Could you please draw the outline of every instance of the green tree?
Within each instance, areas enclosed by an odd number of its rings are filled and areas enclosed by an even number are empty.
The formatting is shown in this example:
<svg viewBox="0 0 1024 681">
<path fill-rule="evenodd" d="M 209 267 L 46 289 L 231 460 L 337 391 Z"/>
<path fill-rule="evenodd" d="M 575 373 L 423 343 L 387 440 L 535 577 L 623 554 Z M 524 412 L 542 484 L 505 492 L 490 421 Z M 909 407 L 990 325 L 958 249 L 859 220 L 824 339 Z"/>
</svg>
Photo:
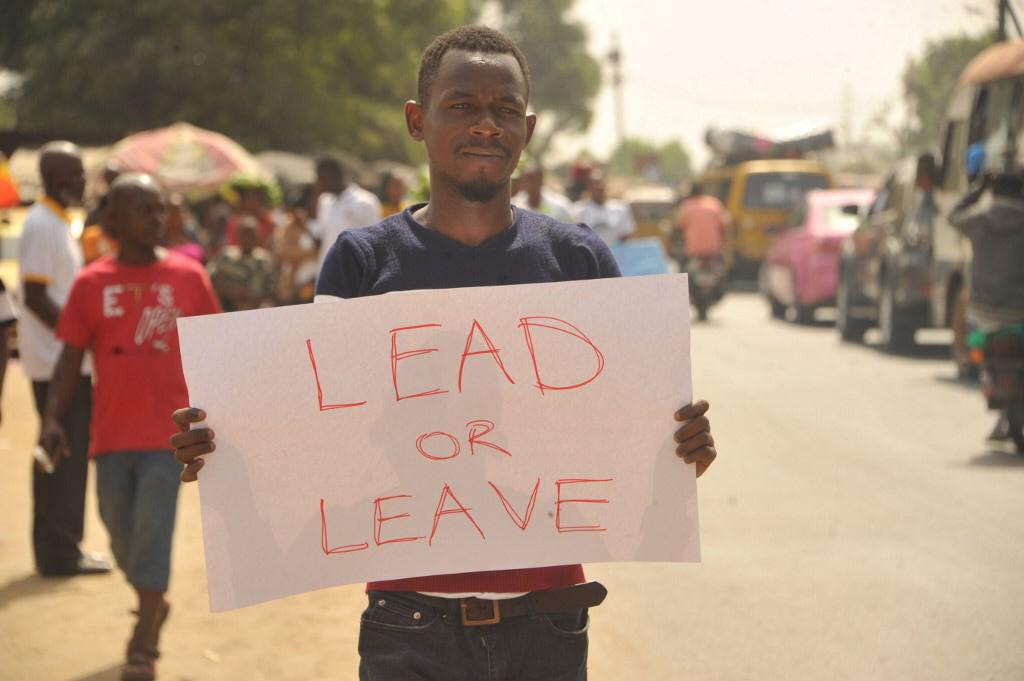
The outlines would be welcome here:
<svg viewBox="0 0 1024 681">
<path fill-rule="evenodd" d="M 516 40 L 529 61 L 532 80 L 531 107 L 538 115 L 538 125 L 529 151 L 536 158 L 542 161 L 556 135 L 583 132 L 589 127 L 593 113 L 593 101 L 600 89 L 601 79 L 600 63 L 587 52 L 587 30 L 582 23 L 567 16 L 575 0 L 499 0 L 502 13 L 500 28 Z"/>
<path fill-rule="evenodd" d="M 409 159 L 414 147 L 406 138 L 402 103 L 415 93 L 416 67 L 421 50 L 437 34 L 465 21 L 478 10 L 475 0 L 354 0 L 347 2 L 320 2 L 316 0 L 212 0 L 200 4 L 171 0 L 94 0 L 88 3 L 39 0 L 19 16 L 22 38 L 0 40 L 0 66 L 19 71 L 25 77 L 14 101 L 21 126 L 63 134 L 115 138 L 133 131 L 157 127 L 181 120 L 226 133 L 253 150 L 276 148 L 301 151 L 341 147 L 365 158 Z"/>
<path fill-rule="evenodd" d="M 938 39 L 928 42 L 920 58 L 911 58 L 904 67 L 902 77 L 904 101 L 908 116 L 907 124 L 898 131 L 905 149 L 911 149 L 937 146 L 942 122 L 952 93 L 960 74 L 969 61 L 994 41 L 994 35 L 988 34 L 977 36 L 962 35 Z"/>
<path fill-rule="evenodd" d="M 646 140 L 635 138 L 627 138 L 614 151 L 608 161 L 609 172 L 616 175 L 628 176 L 645 175 L 655 172 L 661 180 L 671 183 L 677 183 L 692 178 L 692 166 L 689 154 L 680 142 L 674 140 L 661 145 Z"/>
</svg>

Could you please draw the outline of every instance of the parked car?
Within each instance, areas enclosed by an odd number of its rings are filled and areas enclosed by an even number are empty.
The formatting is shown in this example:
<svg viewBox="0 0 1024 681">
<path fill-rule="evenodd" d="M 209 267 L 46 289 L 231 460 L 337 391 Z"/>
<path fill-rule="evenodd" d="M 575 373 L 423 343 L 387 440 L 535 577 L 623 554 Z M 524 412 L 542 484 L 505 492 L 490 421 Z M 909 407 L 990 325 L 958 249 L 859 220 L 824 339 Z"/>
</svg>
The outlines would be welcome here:
<svg viewBox="0 0 1024 681">
<path fill-rule="evenodd" d="M 867 220 L 844 248 L 838 300 L 839 314 L 837 325 L 844 340 L 859 340 L 868 327 L 879 325 L 884 346 L 895 350 L 913 343 L 913 331 L 926 327 L 953 329 L 952 355 L 962 376 L 974 372 L 967 345 L 966 284 L 971 259 L 970 244 L 947 220 L 953 207 L 985 172 L 1019 171 L 1024 164 L 1014 151 L 1024 115 L 1024 40 L 996 44 L 983 51 L 965 67 L 951 96 L 943 123 L 941 156 L 931 181 L 935 214 L 931 224 L 917 235 L 910 214 L 920 194 L 913 177 L 918 164 L 908 158 L 897 166 Z"/>
<path fill-rule="evenodd" d="M 843 249 L 840 266 L 837 327 L 843 340 L 859 342 L 868 328 L 879 326 L 882 347 L 890 351 L 905 350 L 913 346 L 915 332 L 919 329 L 938 325 L 931 315 L 932 282 L 934 262 L 931 237 L 940 218 L 934 196 L 935 164 L 929 155 L 901 160 L 891 172 L 864 220 L 850 236 Z"/>
<path fill-rule="evenodd" d="M 780 234 L 766 253 L 759 275 L 760 289 L 769 302 L 772 316 L 781 318 L 789 308 L 798 322 L 811 321 L 815 309 L 835 304 L 839 264 L 839 256 L 844 240 L 857 227 L 860 215 L 872 202 L 876 192 L 870 189 L 838 189 L 834 190 L 811 190 L 793 212 L 788 227 Z"/>
</svg>

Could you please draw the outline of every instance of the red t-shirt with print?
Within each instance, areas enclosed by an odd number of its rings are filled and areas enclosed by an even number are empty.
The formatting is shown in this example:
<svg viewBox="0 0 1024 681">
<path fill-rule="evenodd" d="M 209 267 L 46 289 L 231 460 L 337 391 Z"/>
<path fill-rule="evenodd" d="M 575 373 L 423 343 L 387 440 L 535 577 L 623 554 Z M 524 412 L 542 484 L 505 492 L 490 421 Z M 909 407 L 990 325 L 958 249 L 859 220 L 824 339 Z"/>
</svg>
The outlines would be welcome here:
<svg viewBox="0 0 1024 681">
<path fill-rule="evenodd" d="M 156 263 L 144 266 L 123 265 L 111 256 L 106 256 L 85 267 L 76 277 L 55 331 L 62 342 L 93 351 L 95 383 L 91 439 L 91 456 L 127 450 L 171 449 L 167 441 L 176 429 L 171 419 L 172 411 L 190 403 L 181 365 L 176 318 L 220 312 L 220 308 L 205 270 L 196 261 L 169 251 Z"/>
</svg>

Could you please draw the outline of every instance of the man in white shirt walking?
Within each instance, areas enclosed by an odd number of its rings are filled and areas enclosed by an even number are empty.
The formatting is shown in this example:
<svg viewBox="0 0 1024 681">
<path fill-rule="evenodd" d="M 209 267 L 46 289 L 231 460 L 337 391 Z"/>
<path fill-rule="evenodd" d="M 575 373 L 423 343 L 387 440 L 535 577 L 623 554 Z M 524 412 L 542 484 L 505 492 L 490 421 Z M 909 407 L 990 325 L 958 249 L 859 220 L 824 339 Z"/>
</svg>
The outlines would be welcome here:
<svg viewBox="0 0 1024 681">
<path fill-rule="evenodd" d="M 319 263 L 322 264 L 327 252 L 342 232 L 349 229 L 376 224 L 382 218 L 380 201 L 376 195 L 349 181 L 340 161 L 332 157 L 323 157 L 316 164 L 317 186 L 321 191 L 317 204 L 315 219 L 308 222 L 308 230 L 316 241 L 319 249 Z"/>
<path fill-rule="evenodd" d="M 19 348 L 23 368 L 31 380 L 37 409 L 42 414 L 61 345 L 53 333 L 74 279 L 83 262 L 79 245 L 71 233 L 67 207 L 81 203 L 85 186 L 84 170 L 79 150 L 69 142 L 54 142 L 42 147 L 39 166 L 46 195 L 29 210 L 18 245 L 21 290 L 25 309 L 19 324 Z M 68 436 L 68 451 L 54 460 L 55 470 L 48 474 L 38 466 L 33 467 L 33 491 L 34 501 L 33 544 L 37 571 L 44 576 L 64 576 L 110 572 L 110 562 L 101 554 L 84 554 L 78 549 L 83 533 L 91 410 L 91 363 L 85 361 L 73 401 L 63 420 L 63 426 Z"/>
<path fill-rule="evenodd" d="M 572 222 L 571 207 L 569 200 L 544 186 L 544 171 L 540 165 L 529 165 L 521 172 L 519 184 L 521 189 L 512 199 L 513 204 L 522 208 L 551 217 L 562 222 Z"/>
<path fill-rule="evenodd" d="M 621 201 L 607 199 L 604 175 L 595 170 L 590 179 L 588 186 L 589 198 L 578 203 L 576 207 L 576 220 L 589 226 L 605 243 L 610 245 L 622 241 L 635 232 L 636 228 L 635 222 L 628 206 Z"/>
</svg>

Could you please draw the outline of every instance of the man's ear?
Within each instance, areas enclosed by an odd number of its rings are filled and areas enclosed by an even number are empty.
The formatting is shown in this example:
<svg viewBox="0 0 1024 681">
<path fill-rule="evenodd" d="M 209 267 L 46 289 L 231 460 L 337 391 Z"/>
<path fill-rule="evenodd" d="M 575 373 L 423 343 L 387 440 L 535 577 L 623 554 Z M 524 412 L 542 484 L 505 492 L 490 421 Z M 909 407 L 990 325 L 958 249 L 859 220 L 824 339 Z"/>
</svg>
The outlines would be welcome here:
<svg viewBox="0 0 1024 681">
<path fill-rule="evenodd" d="M 527 131 L 526 139 L 524 146 L 529 143 L 532 138 L 537 121 L 537 116 L 533 113 L 528 113 L 526 117 Z"/>
<path fill-rule="evenodd" d="M 410 100 L 405 103 L 404 109 L 407 127 L 408 132 L 413 139 L 419 141 L 423 141 L 423 125 L 424 109 L 422 105 L 413 100 Z"/>
</svg>

